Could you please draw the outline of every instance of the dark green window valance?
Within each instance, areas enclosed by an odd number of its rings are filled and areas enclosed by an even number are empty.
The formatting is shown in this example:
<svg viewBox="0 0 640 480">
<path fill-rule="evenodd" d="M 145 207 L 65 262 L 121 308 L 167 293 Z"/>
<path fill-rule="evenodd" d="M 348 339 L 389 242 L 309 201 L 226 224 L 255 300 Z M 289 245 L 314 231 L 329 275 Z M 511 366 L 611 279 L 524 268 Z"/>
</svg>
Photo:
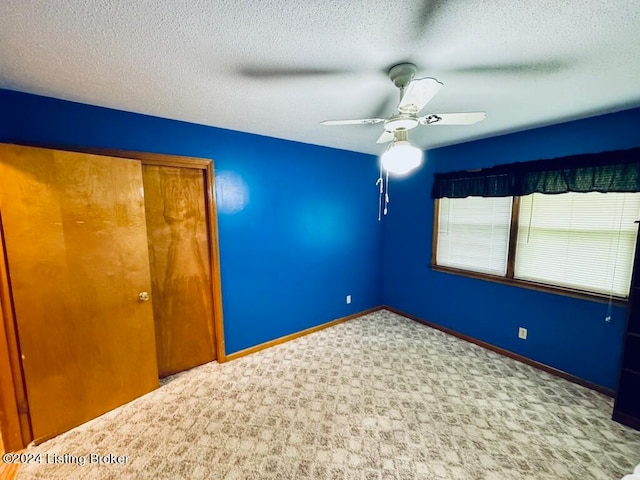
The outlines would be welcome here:
<svg viewBox="0 0 640 480">
<path fill-rule="evenodd" d="M 570 192 L 640 192 L 640 148 L 568 156 L 558 158 L 506 164 L 474 171 L 463 171 L 434 174 L 434 182 L 431 194 L 431 198 L 463 198 L 469 196 L 498 197 L 511 196 L 520 196 L 536 193 L 554 194 Z"/>
</svg>

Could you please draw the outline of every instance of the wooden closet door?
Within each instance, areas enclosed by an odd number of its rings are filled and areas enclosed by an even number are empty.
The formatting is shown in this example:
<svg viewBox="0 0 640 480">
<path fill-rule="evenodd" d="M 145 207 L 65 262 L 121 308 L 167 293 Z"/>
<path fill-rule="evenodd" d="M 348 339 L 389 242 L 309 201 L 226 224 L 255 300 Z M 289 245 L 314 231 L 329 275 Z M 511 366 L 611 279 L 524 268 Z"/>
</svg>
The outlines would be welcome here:
<svg viewBox="0 0 640 480">
<path fill-rule="evenodd" d="M 41 441 L 81 424 L 156 388 L 158 383 L 152 303 L 139 300 L 139 292 L 151 292 L 141 166 L 139 161 L 10 145 L 0 145 L 0 210 L 23 369 L 33 436 L 36 441 Z"/>
<path fill-rule="evenodd" d="M 212 277 L 209 255 L 209 233 L 205 200 L 206 196 L 204 170 L 197 168 L 143 165 L 146 215 L 152 277 L 153 301 L 159 374 L 162 377 L 212 361 L 216 358 L 213 326 Z"/>
</svg>

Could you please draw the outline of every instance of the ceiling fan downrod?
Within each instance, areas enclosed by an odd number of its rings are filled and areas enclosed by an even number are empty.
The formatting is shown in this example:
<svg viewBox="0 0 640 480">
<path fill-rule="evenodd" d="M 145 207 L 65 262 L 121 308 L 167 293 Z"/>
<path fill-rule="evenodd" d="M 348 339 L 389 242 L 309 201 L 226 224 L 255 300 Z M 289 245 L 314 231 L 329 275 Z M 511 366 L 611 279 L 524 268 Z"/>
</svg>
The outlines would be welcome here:
<svg viewBox="0 0 640 480">
<path fill-rule="evenodd" d="M 409 63 L 400 63 L 390 68 L 388 73 L 389 77 L 394 84 L 400 91 L 400 100 L 402 100 L 406 86 L 414 79 L 417 69 L 416 65 Z"/>
</svg>

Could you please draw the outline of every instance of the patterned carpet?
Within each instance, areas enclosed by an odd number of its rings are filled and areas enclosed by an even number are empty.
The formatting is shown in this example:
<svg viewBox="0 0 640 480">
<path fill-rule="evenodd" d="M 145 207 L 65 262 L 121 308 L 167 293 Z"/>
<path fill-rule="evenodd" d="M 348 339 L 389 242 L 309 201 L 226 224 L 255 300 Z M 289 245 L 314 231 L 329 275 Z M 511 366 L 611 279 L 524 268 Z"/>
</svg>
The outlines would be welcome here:
<svg viewBox="0 0 640 480">
<path fill-rule="evenodd" d="M 222 365 L 213 363 L 170 377 L 160 389 L 28 451 L 41 456 L 43 463 L 21 466 L 18 479 L 355 479 L 362 480 L 403 479 L 468 479 L 505 480 L 620 479 L 640 461 L 640 433 L 611 421 L 612 400 L 607 397 L 386 311 L 380 311 Z M 126 455 L 126 464 L 89 464 L 92 453 L 112 462 Z"/>
</svg>

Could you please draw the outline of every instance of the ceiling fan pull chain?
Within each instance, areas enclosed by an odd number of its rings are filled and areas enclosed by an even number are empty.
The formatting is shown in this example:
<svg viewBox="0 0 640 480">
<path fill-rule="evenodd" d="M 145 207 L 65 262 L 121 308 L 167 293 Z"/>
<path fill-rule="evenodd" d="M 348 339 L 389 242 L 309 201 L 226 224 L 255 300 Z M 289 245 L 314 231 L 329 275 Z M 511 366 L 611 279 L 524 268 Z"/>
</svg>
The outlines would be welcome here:
<svg viewBox="0 0 640 480">
<path fill-rule="evenodd" d="M 379 177 L 376 182 L 376 185 L 379 185 L 379 189 L 378 214 L 378 221 L 381 221 L 382 198 L 383 194 L 383 174 L 382 165 L 380 162 L 380 170 Z"/>
<path fill-rule="evenodd" d="M 376 182 L 376 185 L 379 185 L 379 197 L 378 208 L 379 206 L 378 213 L 378 221 L 381 221 L 382 198 L 383 194 L 383 183 L 382 172 L 381 170 L 380 176 Z"/>
<path fill-rule="evenodd" d="M 387 170 L 386 175 L 385 198 L 384 215 L 386 216 L 388 212 L 388 205 L 390 201 L 389 196 L 389 173 Z"/>
</svg>

